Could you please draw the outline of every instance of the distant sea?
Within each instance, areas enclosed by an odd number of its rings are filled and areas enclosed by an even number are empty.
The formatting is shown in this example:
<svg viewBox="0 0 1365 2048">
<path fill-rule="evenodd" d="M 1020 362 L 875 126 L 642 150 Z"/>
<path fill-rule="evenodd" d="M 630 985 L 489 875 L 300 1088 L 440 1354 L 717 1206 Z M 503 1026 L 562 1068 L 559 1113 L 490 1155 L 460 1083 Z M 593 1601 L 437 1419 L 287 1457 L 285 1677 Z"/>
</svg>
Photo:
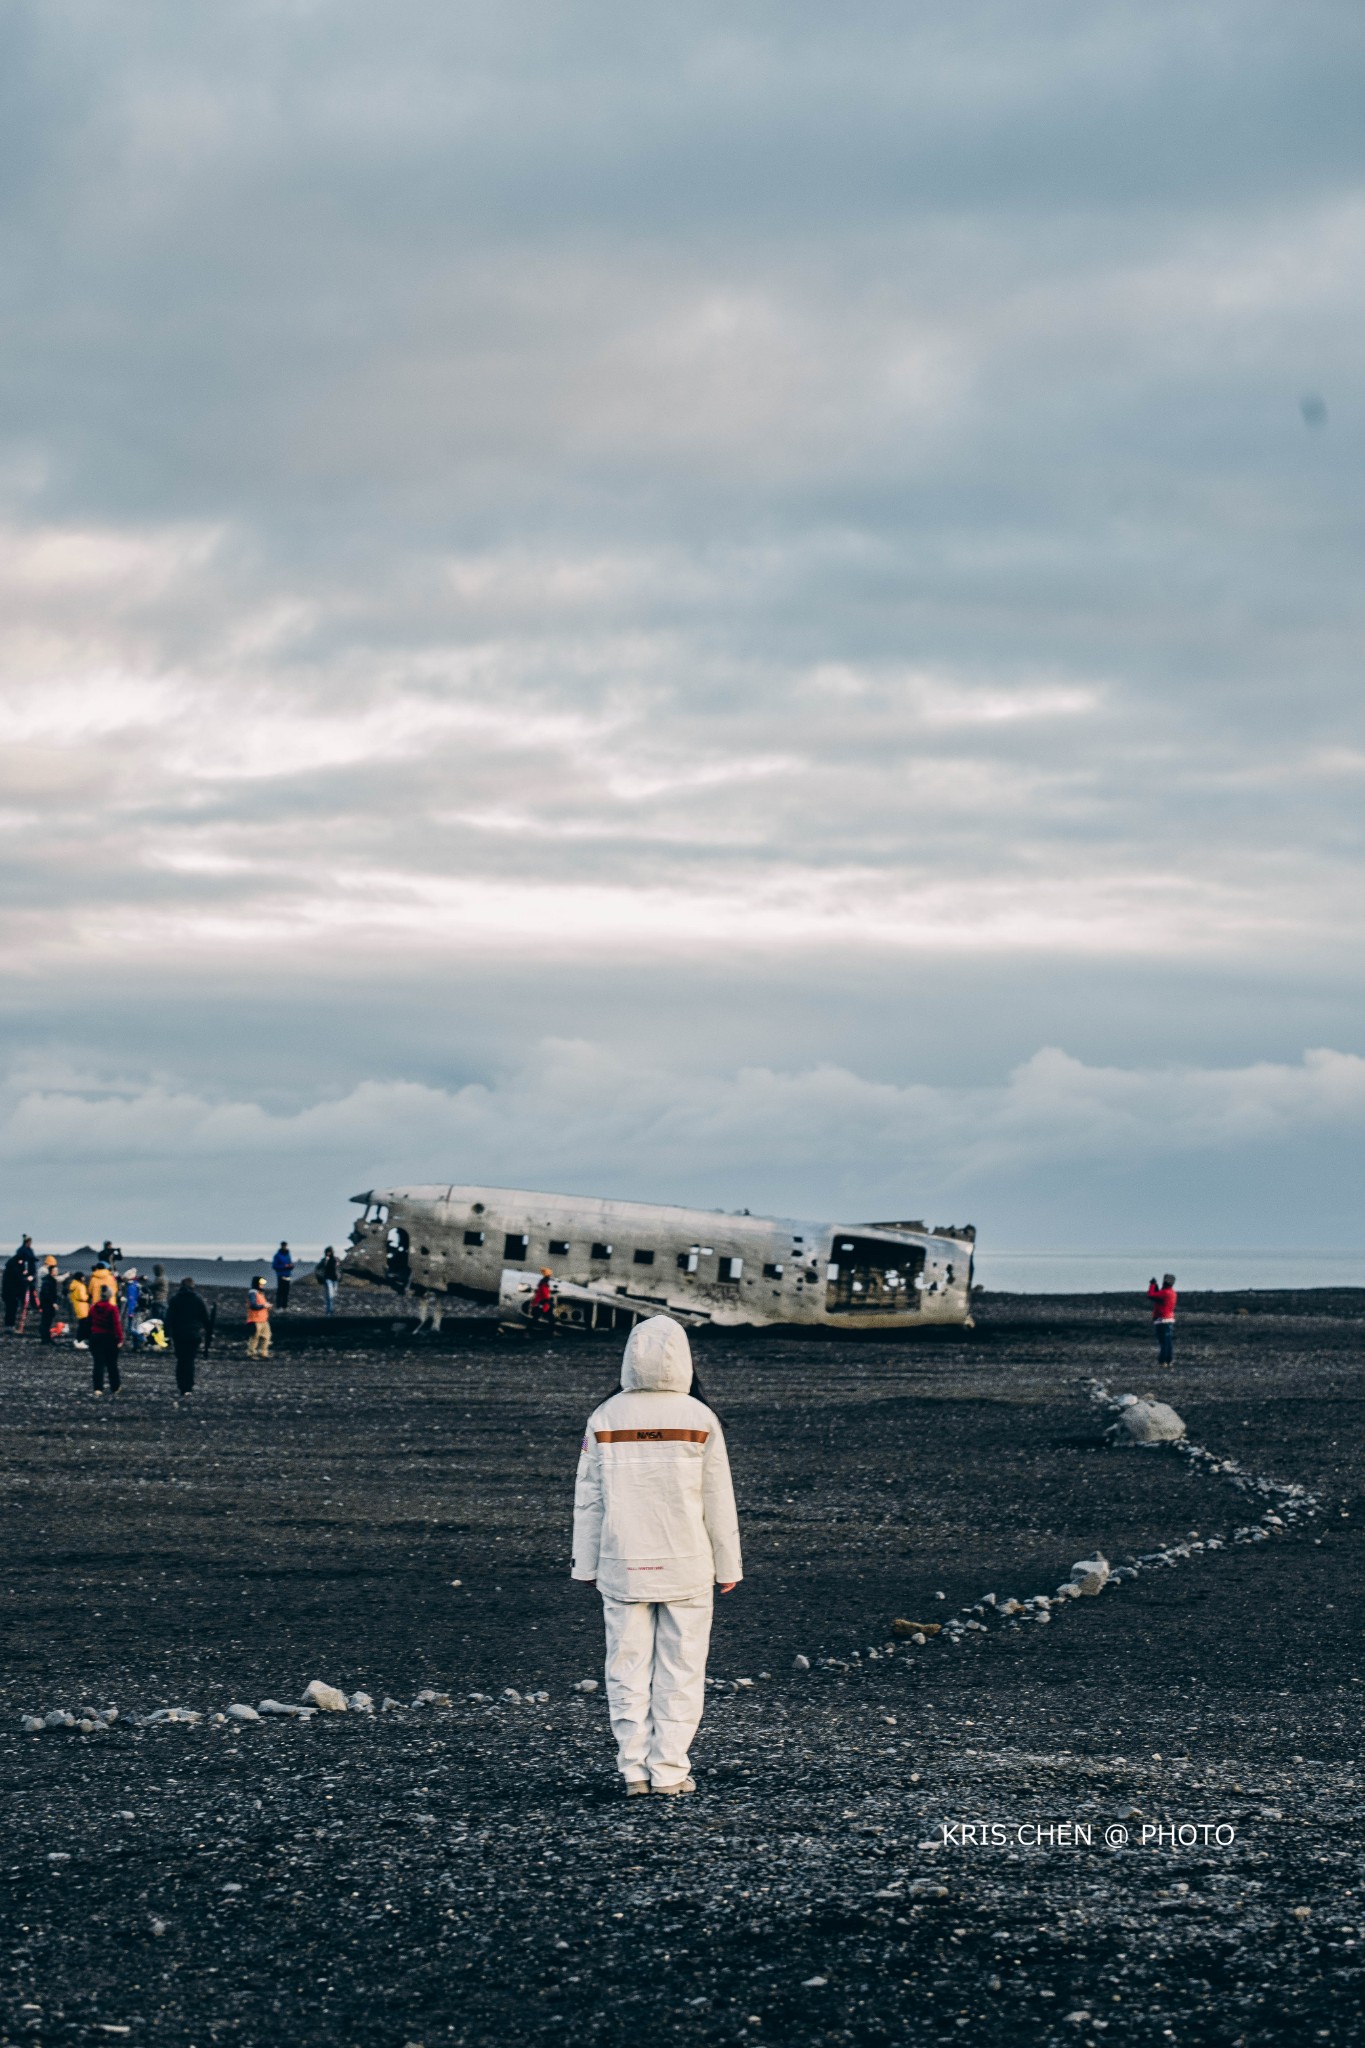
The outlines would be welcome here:
<svg viewBox="0 0 1365 2048">
<path fill-rule="evenodd" d="M 161 1263 L 171 1282 L 189 1276 L 207 1285 L 248 1286 L 254 1274 L 271 1277 L 270 1262 L 275 1246 L 264 1248 L 229 1244 L 156 1245 L 128 1242 L 122 1244 L 123 1266 L 133 1265 L 148 1275 L 154 1263 Z M 323 1248 L 319 1245 L 290 1244 L 296 1264 L 295 1280 L 302 1281 L 310 1276 Z M 82 1264 L 81 1259 L 73 1253 L 59 1254 L 64 1271 Z M 337 1246 L 339 1256 L 346 1246 Z"/>
<path fill-rule="evenodd" d="M 1181 1292 L 1365 1287 L 1365 1251 L 1209 1249 L 1145 1249 L 1086 1252 L 1000 1251 L 987 1244 L 977 1247 L 974 1281 L 987 1289 L 1030 1294 L 1079 1294 L 1145 1291 L 1149 1279 L 1173 1271 Z"/>
<path fill-rule="evenodd" d="M 1180 1290 L 1189 1292 L 1365 1287 L 1365 1251 L 1351 1251 L 1146 1248 L 1087 1252 L 999 1250 L 986 1242 L 977 1246 L 975 1281 L 989 1290 L 1033 1294 L 1144 1293 L 1149 1278 L 1173 1270 Z M 184 1273 L 229 1284 L 267 1267 L 274 1247 L 236 1244 L 149 1245 L 128 1243 L 123 1247 L 126 1263 L 162 1262 L 173 1279 Z M 292 1244 L 301 1279 L 310 1272 L 322 1250 L 321 1244 Z M 218 1275 L 212 1269 L 218 1260 L 228 1269 Z"/>
</svg>

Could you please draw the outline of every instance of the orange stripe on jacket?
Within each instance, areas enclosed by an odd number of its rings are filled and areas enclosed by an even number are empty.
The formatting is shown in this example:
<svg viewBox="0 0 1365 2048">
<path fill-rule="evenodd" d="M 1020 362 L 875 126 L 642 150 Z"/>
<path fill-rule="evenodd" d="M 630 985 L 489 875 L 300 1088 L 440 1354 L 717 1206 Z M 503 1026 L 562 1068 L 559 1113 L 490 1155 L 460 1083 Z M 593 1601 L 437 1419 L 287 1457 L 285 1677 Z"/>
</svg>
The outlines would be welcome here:
<svg viewBox="0 0 1365 2048">
<path fill-rule="evenodd" d="M 596 1431 L 595 1435 L 597 1443 L 672 1442 L 684 1442 L 704 1444 L 708 1440 L 709 1432 L 676 1428 L 665 1428 L 653 1430 L 640 1429 L 613 1431 Z"/>
</svg>

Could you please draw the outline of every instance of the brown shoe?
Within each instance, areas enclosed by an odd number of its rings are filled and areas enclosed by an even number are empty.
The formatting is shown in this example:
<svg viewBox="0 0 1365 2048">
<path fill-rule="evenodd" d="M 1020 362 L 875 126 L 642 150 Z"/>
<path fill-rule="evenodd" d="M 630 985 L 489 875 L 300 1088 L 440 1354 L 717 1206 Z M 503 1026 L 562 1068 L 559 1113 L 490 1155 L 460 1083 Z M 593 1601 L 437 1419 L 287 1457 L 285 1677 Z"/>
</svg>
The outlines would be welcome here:
<svg viewBox="0 0 1365 2048">
<path fill-rule="evenodd" d="M 697 1788 L 694 1780 L 689 1777 L 677 1783 L 669 1785 L 656 1785 L 651 1788 L 656 1795 L 671 1797 L 694 1793 Z"/>
<path fill-rule="evenodd" d="M 636 1796 L 650 1793 L 651 1788 L 647 1780 L 625 1781 L 625 1796 Z"/>
</svg>

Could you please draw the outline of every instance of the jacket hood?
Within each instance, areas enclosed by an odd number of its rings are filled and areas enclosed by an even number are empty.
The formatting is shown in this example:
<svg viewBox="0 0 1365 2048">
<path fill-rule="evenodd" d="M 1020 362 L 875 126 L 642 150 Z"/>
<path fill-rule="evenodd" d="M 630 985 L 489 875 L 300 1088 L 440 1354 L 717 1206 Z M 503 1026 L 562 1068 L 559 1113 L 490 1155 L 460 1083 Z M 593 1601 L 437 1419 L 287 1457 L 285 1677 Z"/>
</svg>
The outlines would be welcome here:
<svg viewBox="0 0 1365 2048">
<path fill-rule="evenodd" d="M 651 1390 L 688 1394 L 693 1376 L 690 1347 L 684 1328 L 669 1316 L 659 1315 L 644 1320 L 633 1329 L 626 1345 L 621 1374 L 621 1384 L 624 1391 Z"/>
</svg>

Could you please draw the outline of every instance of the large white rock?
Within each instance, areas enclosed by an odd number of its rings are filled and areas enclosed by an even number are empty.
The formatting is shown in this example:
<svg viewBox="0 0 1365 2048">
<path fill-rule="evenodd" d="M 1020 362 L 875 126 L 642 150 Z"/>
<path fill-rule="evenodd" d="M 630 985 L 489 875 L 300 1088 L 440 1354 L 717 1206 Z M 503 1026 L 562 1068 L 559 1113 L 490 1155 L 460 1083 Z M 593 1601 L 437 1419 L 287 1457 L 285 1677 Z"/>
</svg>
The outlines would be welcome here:
<svg viewBox="0 0 1365 2048">
<path fill-rule="evenodd" d="M 1186 1435 L 1185 1424 L 1173 1408 L 1162 1402 L 1151 1400 L 1135 1400 L 1122 1407 L 1118 1422 L 1119 1438 L 1138 1444 L 1149 1444 L 1179 1440 Z"/>
<path fill-rule="evenodd" d="M 260 1714 L 247 1703 L 237 1702 L 229 1705 L 226 1711 L 226 1717 L 231 1720 L 242 1723 L 252 1723 L 259 1722 L 261 1718 Z"/>
<path fill-rule="evenodd" d="M 302 1696 L 304 1702 L 312 1705 L 324 1712 L 346 1712 L 348 1705 L 346 1695 L 341 1691 L 315 1678 L 305 1689 Z"/>
<path fill-rule="evenodd" d="M 1078 1594 L 1092 1596 L 1100 1593 L 1110 1577 L 1110 1566 L 1103 1553 L 1097 1553 L 1074 1564 L 1071 1569 L 1071 1582 Z"/>
</svg>

